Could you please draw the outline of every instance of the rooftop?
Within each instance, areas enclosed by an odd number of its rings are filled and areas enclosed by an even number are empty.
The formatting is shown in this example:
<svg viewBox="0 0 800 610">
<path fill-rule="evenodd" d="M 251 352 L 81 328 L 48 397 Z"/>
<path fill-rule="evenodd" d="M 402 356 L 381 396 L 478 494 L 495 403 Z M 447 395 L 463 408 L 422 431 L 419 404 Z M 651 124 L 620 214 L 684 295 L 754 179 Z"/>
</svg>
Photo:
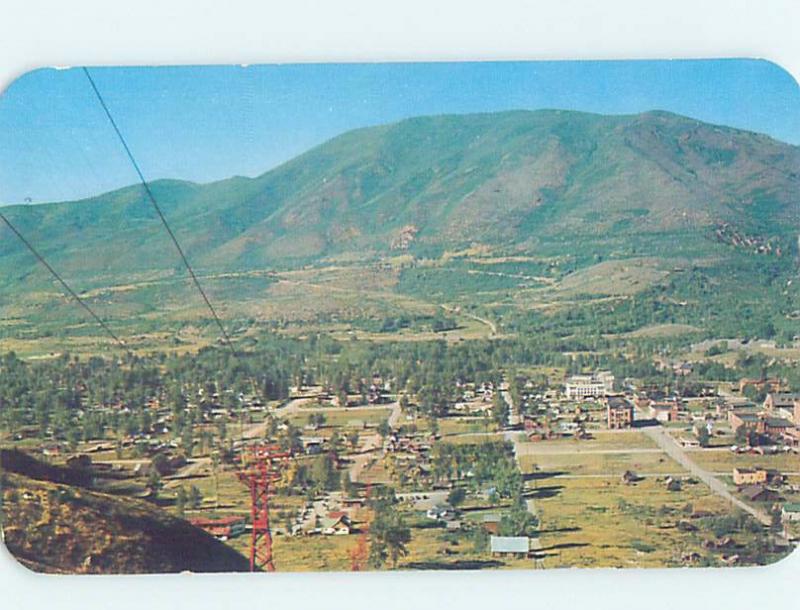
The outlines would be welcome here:
<svg viewBox="0 0 800 610">
<path fill-rule="evenodd" d="M 794 427 L 794 424 L 788 420 L 783 418 L 778 418 L 766 417 L 765 420 L 766 424 L 771 427 L 790 428 Z"/>
<path fill-rule="evenodd" d="M 526 537 L 513 537 L 491 536 L 490 540 L 491 552 L 506 553 L 528 553 L 530 548 L 529 539 Z"/>
</svg>

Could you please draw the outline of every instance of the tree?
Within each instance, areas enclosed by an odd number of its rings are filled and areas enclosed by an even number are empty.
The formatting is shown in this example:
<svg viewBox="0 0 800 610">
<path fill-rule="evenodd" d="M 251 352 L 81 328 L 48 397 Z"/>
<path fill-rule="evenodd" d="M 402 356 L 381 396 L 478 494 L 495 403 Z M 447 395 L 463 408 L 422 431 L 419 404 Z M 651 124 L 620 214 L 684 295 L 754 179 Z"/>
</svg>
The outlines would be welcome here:
<svg viewBox="0 0 800 610">
<path fill-rule="evenodd" d="M 466 497 L 466 490 L 462 487 L 456 487 L 451 490 L 447 497 L 447 502 L 453 506 L 453 507 L 457 507 L 465 501 Z"/>
<path fill-rule="evenodd" d="M 344 448 L 344 437 L 335 430 L 329 439 L 329 445 L 332 451 L 338 455 Z"/>
<path fill-rule="evenodd" d="M 310 477 L 312 480 L 316 491 L 320 491 L 327 490 L 331 491 L 339 489 L 340 479 L 333 460 L 330 455 L 318 455 L 312 463 L 310 471 Z"/>
<path fill-rule="evenodd" d="M 185 490 L 183 486 L 180 486 L 176 494 L 176 501 L 175 505 L 177 514 L 181 517 L 183 517 L 185 513 L 185 508 L 187 500 L 187 495 Z"/>
<path fill-rule="evenodd" d="M 181 436 L 181 446 L 185 455 L 187 458 L 192 456 L 193 450 L 194 438 L 191 424 L 187 423 L 184 427 Z"/>
<path fill-rule="evenodd" d="M 66 435 L 69 448 L 71 452 L 75 452 L 78 446 L 80 439 L 80 432 L 77 427 L 73 427 L 68 430 Z"/>
<path fill-rule="evenodd" d="M 382 420 L 378 426 L 377 430 L 381 437 L 384 439 L 390 434 L 392 430 L 390 424 L 389 426 L 388 420 Z"/>
<path fill-rule="evenodd" d="M 477 527 L 472 534 L 472 540 L 475 552 L 482 553 L 486 552 L 489 546 L 489 539 L 490 537 L 487 531 L 482 527 Z"/>
<path fill-rule="evenodd" d="M 203 497 L 199 489 L 194 485 L 192 485 L 189 492 L 188 499 L 188 504 L 190 508 L 195 509 L 199 508 Z"/>
<path fill-rule="evenodd" d="M 347 497 L 354 497 L 357 492 L 357 487 L 350 477 L 349 471 L 343 469 L 341 476 L 341 487 Z"/>
<path fill-rule="evenodd" d="M 319 428 L 324 426 L 326 422 L 326 416 L 322 412 L 317 412 L 309 415 L 308 420 L 309 425 L 315 428 Z"/>
<path fill-rule="evenodd" d="M 699 442 L 700 446 L 704 448 L 709 446 L 710 441 L 710 437 L 707 426 L 704 424 L 700 424 L 695 428 L 695 432 Z"/>
<path fill-rule="evenodd" d="M 214 478 L 215 496 L 215 507 L 218 508 L 219 506 L 219 476 L 220 456 L 219 452 L 215 450 L 211 454 L 211 458 L 212 470 Z"/>
<path fill-rule="evenodd" d="M 155 467 L 151 467 L 147 479 L 146 486 L 151 495 L 156 496 L 162 487 L 163 486 L 161 476 L 158 471 Z"/>
<path fill-rule="evenodd" d="M 495 423 L 502 428 L 508 426 L 509 416 L 509 407 L 507 402 L 498 389 L 493 396 L 492 417 Z"/>
<path fill-rule="evenodd" d="M 521 495 L 515 498 L 512 508 L 502 516 L 499 527 L 499 534 L 505 536 L 528 536 L 530 529 L 538 525 L 538 519 L 533 515 L 527 511 L 527 507 L 524 499 Z"/>
<path fill-rule="evenodd" d="M 381 509 L 376 511 L 375 517 L 370 527 L 370 547 L 369 562 L 372 567 L 379 568 L 389 559 L 393 569 L 397 566 L 399 559 L 409 553 L 406 545 L 411 541 L 411 535 L 410 528 L 406 525 L 402 517 L 392 505 L 384 504 Z"/>
</svg>

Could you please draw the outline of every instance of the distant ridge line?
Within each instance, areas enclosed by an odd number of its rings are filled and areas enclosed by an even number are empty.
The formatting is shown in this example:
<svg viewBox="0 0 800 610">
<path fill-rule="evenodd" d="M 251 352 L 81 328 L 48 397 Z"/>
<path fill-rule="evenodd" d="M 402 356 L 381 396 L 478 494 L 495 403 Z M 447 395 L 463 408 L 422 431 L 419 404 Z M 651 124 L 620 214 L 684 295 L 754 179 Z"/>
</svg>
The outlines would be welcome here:
<svg viewBox="0 0 800 610">
<path fill-rule="evenodd" d="M 126 345 L 95 312 L 67 283 L 13 224 L 9 220 L 1 211 L 0 218 L 20 240 L 43 266 L 56 278 L 71 297 L 84 309 L 88 312 L 91 316 L 105 331 L 110 337 L 122 347 Z"/>
</svg>

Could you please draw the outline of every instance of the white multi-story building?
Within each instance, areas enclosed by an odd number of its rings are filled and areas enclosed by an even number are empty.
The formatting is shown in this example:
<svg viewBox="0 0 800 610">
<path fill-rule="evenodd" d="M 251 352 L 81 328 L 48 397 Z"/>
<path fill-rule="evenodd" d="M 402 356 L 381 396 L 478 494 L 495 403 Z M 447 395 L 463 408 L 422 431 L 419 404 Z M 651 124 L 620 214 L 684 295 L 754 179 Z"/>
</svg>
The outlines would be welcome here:
<svg viewBox="0 0 800 610">
<path fill-rule="evenodd" d="M 567 379 L 565 386 L 565 393 L 567 398 L 578 399 L 593 397 L 597 398 L 606 396 L 614 392 L 614 375 L 607 371 L 601 371 L 590 375 L 574 375 Z"/>
</svg>

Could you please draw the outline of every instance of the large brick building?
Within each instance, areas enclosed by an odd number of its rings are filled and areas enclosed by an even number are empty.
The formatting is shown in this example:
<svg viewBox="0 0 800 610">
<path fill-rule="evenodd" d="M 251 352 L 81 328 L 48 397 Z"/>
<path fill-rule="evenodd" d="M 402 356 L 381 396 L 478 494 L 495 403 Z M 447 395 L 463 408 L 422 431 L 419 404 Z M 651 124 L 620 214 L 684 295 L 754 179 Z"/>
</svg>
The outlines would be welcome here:
<svg viewBox="0 0 800 610">
<path fill-rule="evenodd" d="M 606 397 L 607 424 L 610 429 L 630 428 L 634 420 L 634 407 L 632 403 L 623 397 Z"/>
</svg>

